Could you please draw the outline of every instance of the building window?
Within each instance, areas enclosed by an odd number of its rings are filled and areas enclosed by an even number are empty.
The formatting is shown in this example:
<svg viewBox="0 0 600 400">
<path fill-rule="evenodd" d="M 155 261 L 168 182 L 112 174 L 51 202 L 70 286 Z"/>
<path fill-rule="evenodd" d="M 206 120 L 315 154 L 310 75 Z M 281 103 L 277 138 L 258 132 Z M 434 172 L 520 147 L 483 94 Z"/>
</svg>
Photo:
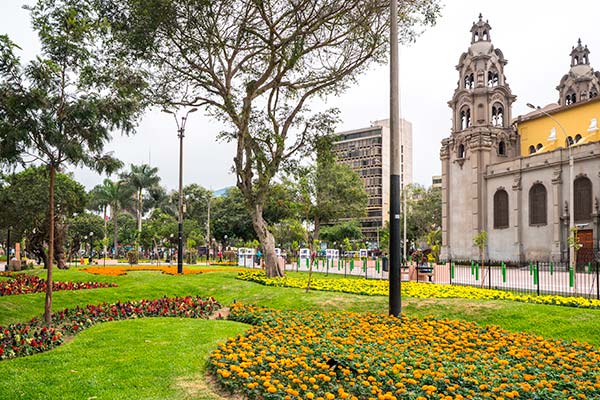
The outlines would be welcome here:
<svg viewBox="0 0 600 400">
<path fill-rule="evenodd" d="M 498 147 L 498 155 L 503 156 L 507 155 L 506 154 L 506 146 L 504 141 L 500 141 Z"/>
<path fill-rule="evenodd" d="M 532 186 L 529 192 L 529 221 L 530 225 L 543 225 L 547 224 L 547 192 L 545 187 L 542 183 L 537 183 Z"/>
<path fill-rule="evenodd" d="M 576 94 L 574 93 L 570 93 L 572 94 L 567 94 L 566 99 L 566 105 L 576 104 Z"/>
<path fill-rule="evenodd" d="M 565 139 L 565 143 L 566 147 L 569 147 L 573 145 L 574 144 L 574 140 L 572 136 L 568 136 L 566 140 Z"/>
<path fill-rule="evenodd" d="M 493 87 L 498 86 L 499 82 L 499 77 L 497 72 L 495 71 L 489 71 L 488 73 L 488 77 L 487 86 L 489 87 Z"/>
<path fill-rule="evenodd" d="M 460 116 L 461 126 L 461 130 L 463 130 L 471 126 L 471 118 L 470 109 L 468 107 L 461 109 Z"/>
<path fill-rule="evenodd" d="M 587 222 L 591 220 L 592 208 L 592 182 L 586 177 L 580 177 L 574 180 L 574 216 L 575 222 Z"/>
<path fill-rule="evenodd" d="M 529 154 L 533 154 L 537 151 L 536 150 L 535 146 L 531 145 L 530 147 L 529 145 Z"/>
<path fill-rule="evenodd" d="M 580 140 L 581 142 L 582 136 L 579 134 L 578 133 L 575 137 L 574 141 L 576 142 L 574 143 L 578 143 Z"/>
<path fill-rule="evenodd" d="M 467 74 L 464 79 L 464 85 L 465 89 L 473 89 L 474 87 L 474 74 L 472 73 L 467 73 Z"/>
<path fill-rule="evenodd" d="M 457 158 L 461 159 L 465 158 L 465 148 L 464 144 L 460 144 L 458 148 Z"/>
<path fill-rule="evenodd" d="M 536 152 L 539 151 L 543 149 L 543 145 L 540 143 L 538 143 L 536 147 Z"/>
<path fill-rule="evenodd" d="M 492 125 L 498 127 L 502 127 L 504 124 L 503 112 L 503 108 L 501 104 L 495 104 L 492 108 L 492 112 L 491 119 Z"/>
<path fill-rule="evenodd" d="M 501 189 L 494 194 L 493 206 L 494 216 L 494 229 L 501 229 L 509 227 L 509 213 L 508 194 L 505 190 Z"/>
</svg>

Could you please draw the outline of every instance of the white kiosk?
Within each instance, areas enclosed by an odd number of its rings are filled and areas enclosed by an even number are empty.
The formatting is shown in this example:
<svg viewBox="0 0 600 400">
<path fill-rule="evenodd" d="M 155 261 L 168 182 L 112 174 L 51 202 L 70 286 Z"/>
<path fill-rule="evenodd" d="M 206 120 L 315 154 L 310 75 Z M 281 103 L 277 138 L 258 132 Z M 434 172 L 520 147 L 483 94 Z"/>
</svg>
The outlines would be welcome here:
<svg viewBox="0 0 600 400">
<path fill-rule="evenodd" d="M 311 254 L 310 253 L 310 249 L 306 248 L 301 248 L 299 252 L 300 264 L 301 267 L 305 267 L 304 266 L 308 267 L 310 262 L 310 258 Z"/>
<path fill-rule="evenodd" d="M 332 260 L 336 258 L 336 252 L 340 253 L 337 251 L 339 250 L 331 249 L 327 249 L 326 252 L 326 257 L 328 260 Z"/>
<path fill-rule="evenodd" d="M 368 257 L 368 250 L 366 249 L 360 249 L 359 252 L 359 256 L 361 259 L 367 257 Z"/>
<path fill-rule="evenodd" d="M 281 249 L 279 248 L 275 248 L 276 257 L 279 258 L 281 255 Z"/>
<path fill-rule="evenodd" d="M 253 268 L 254 266 L 254 256 L 255 252 L 254 249 L 250 248 L 239 248 L 238 251 L 238 266 L 248 267 L 249 268 Z"/>
</svg>

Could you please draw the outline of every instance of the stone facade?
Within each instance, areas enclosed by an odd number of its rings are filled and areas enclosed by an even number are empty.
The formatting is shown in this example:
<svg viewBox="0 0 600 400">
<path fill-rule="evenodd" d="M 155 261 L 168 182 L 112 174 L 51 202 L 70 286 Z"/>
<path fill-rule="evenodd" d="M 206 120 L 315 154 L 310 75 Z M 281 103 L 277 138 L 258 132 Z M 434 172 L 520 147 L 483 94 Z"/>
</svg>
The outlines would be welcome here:
<svg viewBox="0 0 600 400">
<path fill-rule="evenodd" d="M 453 124 L 450 137 L 443 140 L 440 155 L 442 163 L 442 259 L 467 260 L 479 258 L 479 250 L 473 243 L 473 237 L 480 231 L 488 232 L 488 245 L 484 253 L 487 259 L 520 262 L 527 260 L 552 261 L 566 260 L 568 252 L 567 243 L 569 216 L 569 181 L 574 178 L 591 186 L 590 192 L 577 192 L 575 204 L 583 204 L 592 211 L 578 222 L 581 228 L 593 233 L 592 253 L 598 250 L 598 198 L 600 194 L 600 142 L 585 143 L 571 148 L 574 161 L 574 176 L 569 176 L 569 150 L 564 148 L 522 157 L 520 138 L 511 118 L 511 105 L 515 100 L 504 74 L 505 59 L 501 51 L 492 45 L 490 36 L 491 26 L 479 16 L 479 21 L 473 24 L 471 45 L 458 61 L 459 81 L 452 100 L 448 103 L 453 111 Z M 600 115 L 600 101 L 594 100 L 598 75 L 589 67 L 588 50 L 580 45 L 572 50 L 572 69 L 560 83 L 561 103 L 575 90 L 573 67 L 591 78 L 585 82 L 586 98 L 575 98 L 576 102 L 594 102 Z M 575 56 L 579 61 L 573 66 Z"/>
</svg>

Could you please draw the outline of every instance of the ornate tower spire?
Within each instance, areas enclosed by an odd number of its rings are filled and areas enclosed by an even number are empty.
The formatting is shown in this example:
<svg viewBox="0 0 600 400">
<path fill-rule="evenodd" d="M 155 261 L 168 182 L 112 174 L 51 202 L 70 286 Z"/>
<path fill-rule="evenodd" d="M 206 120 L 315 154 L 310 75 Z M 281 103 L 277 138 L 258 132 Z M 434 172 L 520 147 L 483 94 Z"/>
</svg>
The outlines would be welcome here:
<svg viewBox="0 0 600 400">
<path fill-rule="evenodd" d="M 565 106 L 590 99 L 596 97 L 600 91 L 600 72 L 594 72 L 593 68 L 590 66 L 589 57 L 590 52 L 587 45 L 583 46 L 581 40 L 582 39 L 578 39 L 577 46 L 573 46 L 570 54 L 571 60 L 570 69 L 568 73 L 564 75 L 557 87 L 559 94 L 559 105 Z"/>
<path fill-rule="evenodd" d="M 577 47 L 573 46 L 570 54 L 571 58 L 571 67 L 578 65 L 584 64 L 585 65 L 589 65 L 589 51 L 587 46 L 582 46 L 581 39 L 578 39 L 578 43 Z"/>
<path fill-rule="evenodd" d="M 492 29 L 487 20 L 484 23 L 482 15 L 480 12 L 478 22 L 474 22 L 471 29 L 472 37 L 471 44 L 482 41 L 491 41 L 490 33 L 491 29 Z"/>
</svg>

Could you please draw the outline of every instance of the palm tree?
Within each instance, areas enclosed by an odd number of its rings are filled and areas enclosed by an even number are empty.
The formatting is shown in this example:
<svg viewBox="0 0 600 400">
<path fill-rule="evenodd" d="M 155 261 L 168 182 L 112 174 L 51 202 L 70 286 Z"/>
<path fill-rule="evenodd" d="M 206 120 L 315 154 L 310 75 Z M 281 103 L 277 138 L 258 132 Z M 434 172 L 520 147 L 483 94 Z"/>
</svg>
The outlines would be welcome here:
<svg viewBox="0 0 600 400">
<path fill-rule="evenodd" d="M 131 165 L 131 171 L 127 173 L 122 174 L 122 178 L 137 192 L 137 200 L 136 214 L 138 229 L 138 237 L 141 233 L 142 229 L 143 201 L 143 191 L 148 189 L 157 185 L 160 180 L 158 173 L 158 168 L 149 166 L 148 164 L 143 164 L 138 166 L 134 165 Z"/>
<path fill-rule="evenodd" d="M 96 210 L 100 209 L 104 211 L 105 229 L 105 235 L 107 220 L 106 215 L 107 207 L 110 207 L 111 217 L 113 221 L 113 257 L 117 257 L 118 241 L 118 218 L 120 210 L 127 208 L 130 204 L 132 199 L 133 189 L 128 186 L 124 181 L 113 181 L 107 178 L 102 184 L 94 187 L 90 193 L 91 199 L 89 207 Z"/>
</svg>

